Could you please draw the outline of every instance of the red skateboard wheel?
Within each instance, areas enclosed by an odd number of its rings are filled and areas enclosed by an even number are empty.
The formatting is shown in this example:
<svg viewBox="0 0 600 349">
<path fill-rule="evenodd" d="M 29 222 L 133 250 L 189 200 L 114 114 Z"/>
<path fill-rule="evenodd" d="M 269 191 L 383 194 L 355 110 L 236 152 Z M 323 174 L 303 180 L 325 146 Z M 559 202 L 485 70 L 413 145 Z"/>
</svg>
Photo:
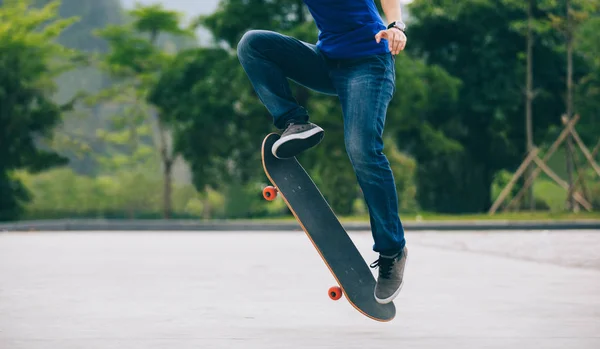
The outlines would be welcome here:
<svg viewBox="0 0 600 349">
<path fill-rule="evenodd" d="M 275 199 L 277 196 L 277 192 L 276 188 L 272 186 L 268 186 L 263 189 L 263 196 L 266 200 L 271 201 L 275 200 Z"/>
<path fill-rule="evenodd" d="M 329 290 L 329 297 L 333 300 L 338 300 L 340 299 L 342 295 L 342 291 L 340 287 L 336 286 L 332 286 Z"/>
</svg>

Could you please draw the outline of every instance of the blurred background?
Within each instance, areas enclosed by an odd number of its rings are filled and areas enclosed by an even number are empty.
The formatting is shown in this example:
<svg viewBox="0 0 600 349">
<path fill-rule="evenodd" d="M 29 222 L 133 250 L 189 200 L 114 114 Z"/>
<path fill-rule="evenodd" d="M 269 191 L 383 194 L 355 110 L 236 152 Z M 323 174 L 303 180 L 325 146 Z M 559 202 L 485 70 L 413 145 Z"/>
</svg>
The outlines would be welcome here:
<svg viewBox="0 0 600 349">
<path fill-rule="evenodd" d="M 236 44 L 248 29 L 266 29 L 281 32 L 314 44 L 319 34 L 302 0 L 60 0 L 0 0 L 0 221 L 73 218 L 143 219 L 292 219 L 282 200 L 266 202 L 261 189 L 268 184 L 260 159 L 260 146 L 265 134 L 274 131 L 271 117 L 257 98 L 236 57 Z M 408 48 L 396 58 L 397 91 L 388 113 L 385 150 L 395 173 L 402 217 L 406 220 L 466 218 L 539 219 L 600 217 L 600 45 L 600 8 L 598 0 L 416 0 L 403 3 L 404 18 L 408 25 Z M 336 212 L 346 219 L 368 219 L 361 194 L 344 148 L 341 111 L 337 99 L 292 85 L 298 101 L 309 109 L 312 119 L 326 129 L 324 143 L 299 157 Z"/>
</svg>

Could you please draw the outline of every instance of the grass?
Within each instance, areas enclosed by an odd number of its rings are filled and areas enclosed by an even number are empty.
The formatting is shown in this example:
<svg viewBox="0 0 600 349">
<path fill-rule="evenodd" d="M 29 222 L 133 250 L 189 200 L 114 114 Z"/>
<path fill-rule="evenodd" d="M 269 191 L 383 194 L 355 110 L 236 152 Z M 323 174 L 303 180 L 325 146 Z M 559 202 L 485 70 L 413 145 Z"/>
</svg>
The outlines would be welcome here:
<svg viewBox="0 0 600 349">
<path fill-rule="evenodd" d="M 570 213 L 566 212 L 562 213 L 540 212 L 531 213 L 531 212 L 514 212 L 510 213 L 499 213 L 494 215 L 482 214 L 463 214 L 457 215 L 426 213 L 422 213 L 400 214 L 402 221 L 408 222 L 431 221 L 519 221 L 554 221 L 561 220 L 565 221 L 582 220 L 600 220 L 600 212 L 584 213 Z M 355 221 L 366 221 L 369 217 L 360 217 L 355 216 L 351 217 L 340 217 L 341 220 L 350 222 Z"/>
<path fill-rule="evenodd" d="M 404 220 L 419 220 L 419 215 L 421 220 L 432 221 L 452 221 L 475 220 L 501 220 L 524 221 L 551 220 L 600 220 L 600 212 L 583 212 L 579 213 L 559 212 L 511 212 L 509 213 L 498 213 L 494 215 L 484 214 L 445 215 L 441 214 L 401 215 Z"/>
<path fill-rule="evenodd" d="M 462 214 L 458 215 L 427 213 L 399 213 L 403 222 L 436 221 L 492 221 L 496 220 L 523 221 L 551 221 L 600 220 L 600 212 L 582 212 L 578 213 L 560 212 L 512 212 L 508 213 L 498 213 L 494 215 L 488 215 L 487 213 L 477 214 Z M 354 215 L 352 216 L 339 216 L 340 220 L 344 222 L 367 222 L 369 218 L 365 215 Z M 275 218 L 258 219 L 255 221 L 294 221 L 293 216 L 287 217 L 273 217 Z"/>
</svg>

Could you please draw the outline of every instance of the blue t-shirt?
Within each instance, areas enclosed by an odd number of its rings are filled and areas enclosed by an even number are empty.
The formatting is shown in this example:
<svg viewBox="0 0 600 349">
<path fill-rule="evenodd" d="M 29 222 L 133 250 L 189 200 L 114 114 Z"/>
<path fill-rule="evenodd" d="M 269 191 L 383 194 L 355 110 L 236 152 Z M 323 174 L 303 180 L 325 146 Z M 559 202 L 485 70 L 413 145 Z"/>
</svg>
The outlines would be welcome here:
<svg viewBox="0 0 600 349">
<path fill-rule="evenodd" d="M 353 58 L 370 55 L 390 52 L 388 46 L 387 40 L 382 40 L 378 44 L 375 39 L 376 34 L 387 27 L 384 23 L 373 0 L 304 0 L 315 21 L 316 25 L 319 30 L 319 39 L 316 46 L 329 58 Z"/>
</svg>

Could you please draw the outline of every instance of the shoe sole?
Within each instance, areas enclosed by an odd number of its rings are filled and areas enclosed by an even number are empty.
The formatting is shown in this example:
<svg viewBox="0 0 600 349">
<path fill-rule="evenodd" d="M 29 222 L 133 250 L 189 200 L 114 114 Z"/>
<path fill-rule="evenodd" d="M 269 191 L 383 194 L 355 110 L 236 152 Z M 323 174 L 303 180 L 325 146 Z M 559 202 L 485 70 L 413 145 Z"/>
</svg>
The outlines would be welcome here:
<svg viewBox="0 0 600 349">
<path fill-rule="evenodd" d="M 323 130 L 319 127 L 316 127 L 312 129 L 301 133 L 291 135 L 277 141 L 273 144 L 272 152 L 274 156 L 280 159 L 291 158 L 304 151 L 315 146 L 321 142 L 324 136 Z"/>
<path fill-rule="evenodd" d="M 404 276 L 402 280 L 402 281 L 398 288 L 394 293 L 394 294 L 387 298 L 383 299 L 378 298 L 375 293 L 374 291 L 374 294 L 375 300 L 380 304 L 387 304 L 393 301 L 399 294 L 403 286 L 404 282 Z M 406 257 L 405 266 L 405 268 L 408 261 L 408 255 Z"/>
</svg>

